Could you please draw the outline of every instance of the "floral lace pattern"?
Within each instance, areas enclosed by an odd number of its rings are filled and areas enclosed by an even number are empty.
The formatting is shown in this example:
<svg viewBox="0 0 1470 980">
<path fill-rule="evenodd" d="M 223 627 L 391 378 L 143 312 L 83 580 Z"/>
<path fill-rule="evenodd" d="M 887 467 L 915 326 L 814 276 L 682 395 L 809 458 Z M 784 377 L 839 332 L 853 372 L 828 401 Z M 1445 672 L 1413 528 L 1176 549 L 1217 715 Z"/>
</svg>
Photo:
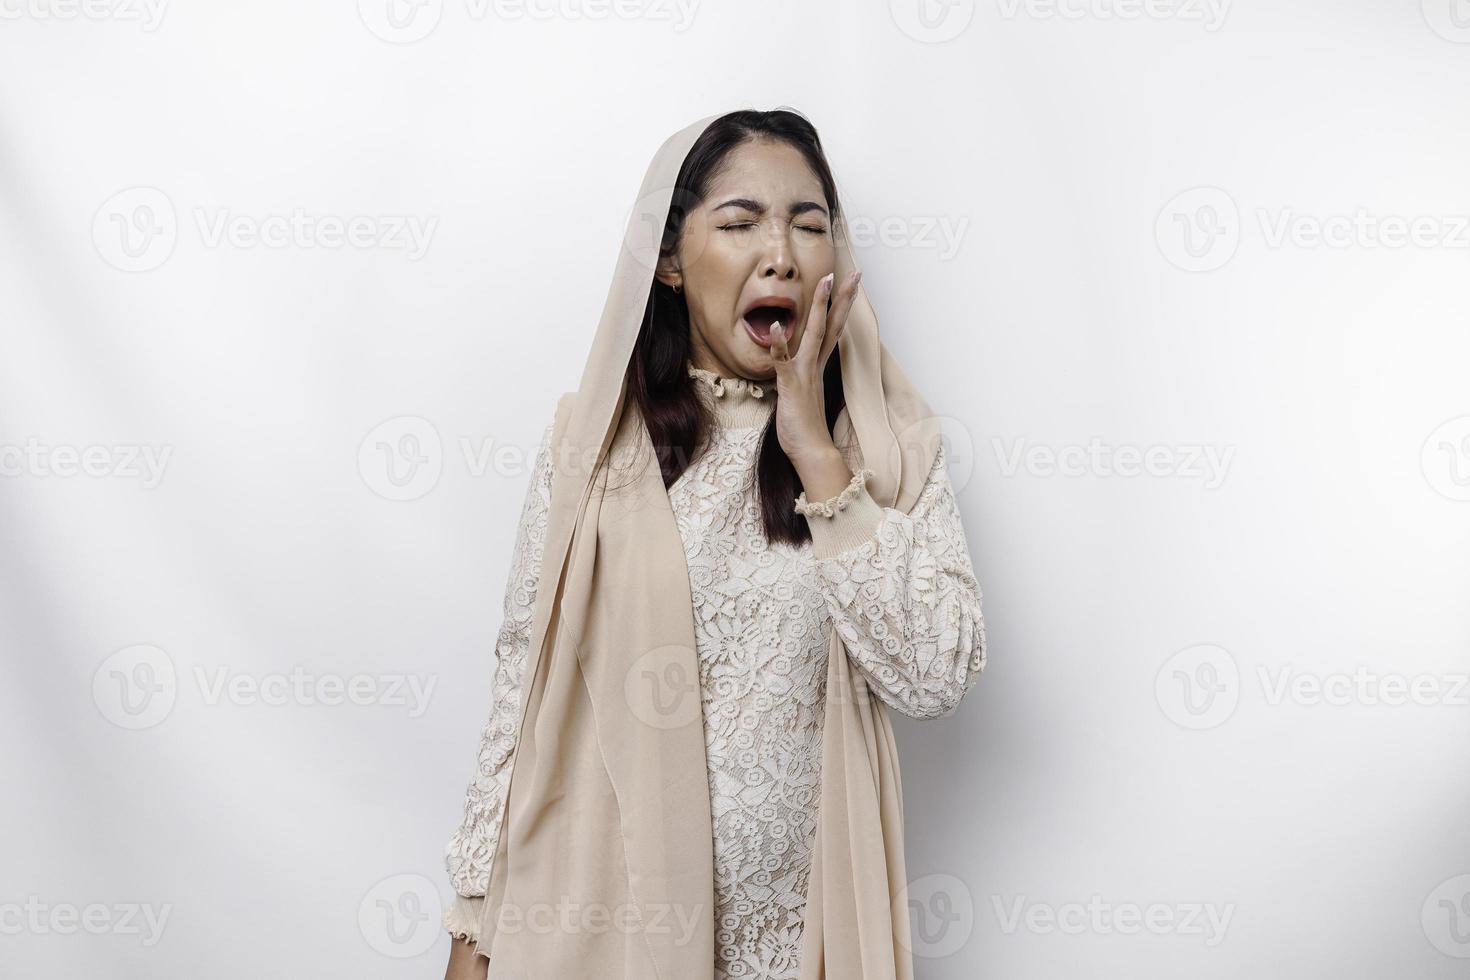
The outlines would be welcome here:
<svg viewBox="0 0 1470 980">
<path fill-rule="evenodd" d="M 935 719 L 951 716 L 986 666 L 987 652 L 981 595 L 948 473 L 947 454 L 941 446 L 918 497 L 908 514 L 887 506 L 872 539 L 837 556 L 820 560 L 819 568 L 839 636 L 875 694 L 894 710 L 912 718 Z"/>
<path fill-rule="evenodd" d="M 503 604 L 503 618 L 495 646 L 496 664 L 489 721 L 481 730 L 475 775 L 466 792 L 463 818 L 445 850 L 445 864 L 455 891 L 461 897 L 483 896 L 488 888 L 490 868 L 498 843 L 504 801 L 510 773 L 506 764 L 514 748 L 520 709 L 521 681 L 529 651 L 533 609 L 540 576 L 549 512 L 553 465 L 550 443 L 553 425 L 549 423 L 543 432 L 527 494 L 524 499 Z M 479 901 L 462 901 L 445 912 L 445 927 L 460 938 L 475 938 Z"/>
<path fill-rule="evenodd" d="M 752 401 L 773 412 L 775 400 L 729 382 L 713 392 L 715 374 L 690 367 L 690 374 L 706 383 L 715 425 L 695 460 L 668 490 L 690 575 L 714 831 L 716 980 L 796 980 L 819 795 L 828 644 L 834 627 L 878 697 L 902 713 L 926 719 L 951 714 L 986 664 L 980 598 L 942 453 L 911 513 L 876 506 L 857 475 L 855 505 L 816 521 L 864 520 L 853 513 L 865 505 L 883 514 L 875 532 L 834 557 L 817 558 L 809 541 L 799 548 L 764 541 L 753 471 L 765 422 L 751 423 Z M 460 902 L 444 916 L 446 929 L 473 938 L 473 911 L 485 890 L 500 828 L 505 760 L 512 746 L 521 682 L 549 499 L 549 455 L 543 447 L 523 515 L 506 601 L 506 622 L 497 645 L 496 695 L 461 825 L 447 849 L 447 866 Z"/>
</svg>

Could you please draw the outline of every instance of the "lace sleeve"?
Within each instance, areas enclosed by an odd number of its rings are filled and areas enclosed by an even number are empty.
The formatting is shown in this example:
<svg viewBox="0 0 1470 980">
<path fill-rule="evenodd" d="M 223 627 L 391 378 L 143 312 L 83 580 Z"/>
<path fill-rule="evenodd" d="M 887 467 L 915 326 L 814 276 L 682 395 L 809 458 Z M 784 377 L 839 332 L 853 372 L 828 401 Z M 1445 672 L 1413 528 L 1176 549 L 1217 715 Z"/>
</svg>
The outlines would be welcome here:
<svg viewBox="0 0 1470 980">
<path fill-rule="evenodd" d="M 551 443 L 554 422 L 544 429 L 521 514 L 503 604 L 503 618 L 495 644 L 496 662 L 493 696 L 488 723 L 482 728 L 474 777 L 467 789 L 462 820 L 445 849 L 445 866 L 457 897 L 442 917 L 444 926 L 453 936 L 477 942 L 478 922 L 499 837 L 508 772 L 505 765 L 515 745 L 519 715 L 522 677 L 528 654 L 532 617 L 541 571 L 553 473 Z"/>
<path fill-rule="evenodd" d="M 981 607 L 982 594 L 974 572 L 947 467 L 947 456 L 941 447 L 916 502 L 909 513 L 876 504 L 864 484 L 869 471 L 859 470 L 825 517 L 817 505 L 806 505 L 813 543 L 834 626 L 851 656 L 879 698 L 903 715 L 924 719 L 944 718 L 953 713 L 986 665 L 985 627 Z"/>
</svg>

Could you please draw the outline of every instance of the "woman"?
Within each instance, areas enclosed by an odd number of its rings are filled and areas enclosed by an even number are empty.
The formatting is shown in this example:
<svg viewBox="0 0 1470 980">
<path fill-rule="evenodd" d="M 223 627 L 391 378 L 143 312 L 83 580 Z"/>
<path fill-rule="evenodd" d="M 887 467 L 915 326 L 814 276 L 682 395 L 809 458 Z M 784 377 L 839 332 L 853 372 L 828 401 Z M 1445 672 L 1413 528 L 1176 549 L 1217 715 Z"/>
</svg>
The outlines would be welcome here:
<svg viewBox="0 0 1470 980">
<path fill-rule="evenodd" d="M 518 534 L 497 648 L 495 699 L 460 826 L 449 843 L 445 863 L 458 898 L 443 920 L 453 939 L 448 976 L 693 980 L 911 977 L 897 761 L 886 707 L 918 719 L 950 716 L 987 662 L 981 602 L 933 414 L 877 338 L 877 322 L 851 258 L 833 179 L 814 128 L 799 114 L 740 111 L 694 123 L 666 141 L 647 173 L 582 382 L 544 431 Z"/>
</svg>

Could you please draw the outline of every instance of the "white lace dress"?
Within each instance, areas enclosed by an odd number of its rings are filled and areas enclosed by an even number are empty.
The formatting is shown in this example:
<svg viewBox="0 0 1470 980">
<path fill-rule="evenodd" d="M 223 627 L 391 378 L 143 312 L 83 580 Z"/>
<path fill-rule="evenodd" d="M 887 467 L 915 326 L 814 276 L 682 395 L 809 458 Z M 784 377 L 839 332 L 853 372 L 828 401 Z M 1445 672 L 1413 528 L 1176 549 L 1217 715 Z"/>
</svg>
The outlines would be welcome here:
<svg viewBox="0 0 1470 980">
<path fill-rule="evenodd" d="M 880 506 L 865 489 L 866 470 L 859 468 L 845 491 L 827 501 L 794 501 L 809 522 L 814 540 L 799 547 L 764 542 L 754 481 L 755 459 L 775 401 L 775 387 L 688 368 L 716 423 L 705 447 L 668 490 L 689 569 L 701 683 L 714 835 L 716 980 L 796 980 L 819 789 L 828 642 L 835 627 L 876 695 L 894 710 L 919 719 L 951 715 L 987 663 L 981 600 L 942 449 L 910 512 Z M 475 778 L 468 787 L 463 819 L 446 848 L 446 866 L 457 898 L 444 914 L 444 926 L 455 936 L 473 939 L 498 838 L 544 542 L 552 474 L 547 426 L 522 514 L 504 604 L 490 719 L 483 729 Z"/>
</svg>

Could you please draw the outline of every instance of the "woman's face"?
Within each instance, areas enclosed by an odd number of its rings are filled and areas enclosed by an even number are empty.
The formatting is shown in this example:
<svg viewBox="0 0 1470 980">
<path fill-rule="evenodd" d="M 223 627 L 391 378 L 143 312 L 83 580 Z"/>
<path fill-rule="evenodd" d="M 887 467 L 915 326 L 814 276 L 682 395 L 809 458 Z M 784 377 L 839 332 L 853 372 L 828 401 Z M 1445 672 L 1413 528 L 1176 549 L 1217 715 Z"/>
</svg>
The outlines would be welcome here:
<svg viewBox="0 0 1470 980">
<path fill-rule="evenodd" d="M 762 140 L 743 144 L 727 154 L 724 173 L 716 179 L 704 201 L 686 220 L 675 262 L 661 263 L 657 278 L 670 285 L 682 285 L 690 315 L 693 364 L 726 375 L 766 381 L 776 376 L 769 346 L 771 322 L 780 320 L 792 351 L 799 345 L 818 282 L 836 267 L 830 216 L 820 183 L 799 151 L 783 142 Z"/>
</svg>

